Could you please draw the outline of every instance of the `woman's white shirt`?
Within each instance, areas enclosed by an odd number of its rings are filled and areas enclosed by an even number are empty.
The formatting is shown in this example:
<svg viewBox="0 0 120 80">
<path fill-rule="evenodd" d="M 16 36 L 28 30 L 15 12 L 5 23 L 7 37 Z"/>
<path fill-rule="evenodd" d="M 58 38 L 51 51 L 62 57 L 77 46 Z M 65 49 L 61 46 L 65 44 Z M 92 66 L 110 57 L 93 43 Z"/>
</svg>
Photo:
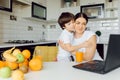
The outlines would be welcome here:
<svg viewBox="0 0 120 80">
<path fill-rule="evenodd" d="M 62 63 L 62 61 L 67 62 L 72 60 L 70 59 L 71 53 L 70 52 L 65 50 L 59 46 L 58 48 L 60 48 L 58 50 L 57 61 L 61 61 Z M 63 41 L 63 43 L 68 43 L 72 44 L 73 40 L 74 36 L 73 38 L 74 34 L 70 32 L 65 29 L 64 29 L 61 34 L 59 38 L 59 40 Z"/>
<path fill-rule="evenodd" d="M 94 32 L 90 31 L 84 31 L 83 35 L 79 38 L 74 38 L 72 45 L 77 45 L 84 42 L 88 40 L 94 35 L 96 35 Z M 100 58 L 98 51 L 97 53 L 97 49 L 94 57 L 93 60 L 102 60 L 101 56 Z M 86 49 L 85 48 L 82 48 L 78 50 L 81 51 L 85 52 Z"/>
</svg>

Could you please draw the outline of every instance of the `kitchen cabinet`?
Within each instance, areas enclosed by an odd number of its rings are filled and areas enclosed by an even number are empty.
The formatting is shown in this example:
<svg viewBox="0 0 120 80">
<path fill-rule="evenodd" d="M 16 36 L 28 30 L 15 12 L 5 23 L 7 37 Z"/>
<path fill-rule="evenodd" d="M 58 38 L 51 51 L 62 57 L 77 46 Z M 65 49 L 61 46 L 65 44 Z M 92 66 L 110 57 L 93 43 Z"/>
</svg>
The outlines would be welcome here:
<svg viewBox="0 0 120 80">
<path fill-rule="evenodd" d="M 32 44 L 34 45 L 30 44 L 32 45 L 28 44 L 30 45 L 17 46 L 15 47 L 17 48 L 21 50 L 21 51 L 25 49 L 26 49 L 30 50 L 31 54 L 32 55 L 34 51 L 34 48 L 37 46 L 56 46 L 56 43 L 55 42 L 51 42 L 51 43 L 37 44 Z M 9 49 L 13 47 L 4 47 L 2 48 L 1 46 L 0 51 L 0 60 L 2 60 L 2 54 L 4 51 Z M 31 55 L 31 57 L 30 60 L 32 57 Z"/>
<path fill-rule="evenodd" d="M 60 9 L 60 13 L 64 12 L 68 12 L 67 11 L 72 13 L 75 14 L 79 12 L 80 12 L 80 6 L 75 6 L 77 7 L 70 7 L 62 8 Z"/>
<path fill-rule="evenodd" d="M 47 3 L 47 20 L 50 21 L 57 21 L 58 18 L 62 12 L 67 12 L 67 11 L 72 13 L 75 14 L 78 12 L 80 12 L 80 6 L 74 6 L 68 7 L 64 7 L 65 3 L 61 0 L 48 0 L 46 1 Z M 79 1 L 80 0 L 78 0 L 78 1 Z M 78 2 L 77 1 L 77 3 L 78 3 Z"/>
<path fill-rule="evenodd" d="M 47 20 L 50 21 L 48 20 L 56 21 L 58 18 L 60 14 L 61 3 L 60 5 L 61 1 L 62 0 L 46 0 L 47 4 Z"/>
<path fill-rule="evenodd" d="M 43 20 L 43 23 L 46 19 L 46 15 L 47 11 L 45 6 L 43 6 L 38 3 L 33 2 L 32 1 L 31 6 L 22 6 L 21 14 L 23 18 L 28 19 L 36 20 L 37 21 L 41 21 L 42 22 Z"/>
<path fill-rule="evenodd" d="M 81 0 L 76 0 L 78 1 L 74 4 L 73 0 L 70 4 L 72 4 L 70 6 L 66 6 L 66 3 L 62 0 L 61 3 L 60 13 L 65 12 L 70 12 L 74 14 L 78 13 L 79 11 L 80 13 L 80 3 L 79 5 L 80 1 Z"/>
<path fill-rule="evenodd" d="M 107 18 L 111 18 L 118 17 L 118 2 L 119 4 L 118 0 L 114 0 L 111 2 L 106 1 L 105 6 L 105 17 Z"/>
<path fill-rule="evenodd" d="M 84 5 L 88 5 L 99 4 L 104 3 L 104 18 L 117 18 L 118 16 L 118 0 L 114 0 L 110 2 L 107 0 L 96 0 L 98 1 L 94 0 L 89 0 L 91 1 L 85 0 L 80 0 L 80 4 L 81 6 Z"/>
<path fill-rule="evenodd" d="M 44 0 L 14 0 L 14 1 L 24 5 L 31 5 L 32 1 L 33 2 L 44 4 L 41 2 Z"/>
<path fill-rule="evenodd" d="M 20 4 L 27 5 L 31 5 L 31 1 L 29 0 L 14 0 L 14 1 L 19 3 Z"/>
<path fill-rule="evenodd" d="M 105 0 L 96 0 L 98 1 L 94 0 L 88 0 L 90 1 L 86 0 L 80 0 L 80 5 L 87 5 L 96 4 L 105 3 Z"/>
<path fill-rule="evenodd" d="M 22 9 L 21 14 L 23 18 L 31 18 L 32 15 L 31 14 L 32 10 L 31 12 L 31 6 L 23 6 Z"/>
<path fill-rule="evenodd" d="M 14 0 L 14 3 L 21 4 L 17 6 L 20 6 L 20 10 L 21 8 L 20 12 L 20 16 L 25 19 L 33 20 L 43 22 L 45 22 L 46 16 L 46 11 L 47 13 L 45 5 L 44 0 Z"/>
<path fill-rule="evenodd" d="M 61 8 L 69 7 L 73 7 L 80 6 L 80 0 L 71 0 L 71 2 L 66 2 L 63 0 L 61 0 Z"/>
</svg>

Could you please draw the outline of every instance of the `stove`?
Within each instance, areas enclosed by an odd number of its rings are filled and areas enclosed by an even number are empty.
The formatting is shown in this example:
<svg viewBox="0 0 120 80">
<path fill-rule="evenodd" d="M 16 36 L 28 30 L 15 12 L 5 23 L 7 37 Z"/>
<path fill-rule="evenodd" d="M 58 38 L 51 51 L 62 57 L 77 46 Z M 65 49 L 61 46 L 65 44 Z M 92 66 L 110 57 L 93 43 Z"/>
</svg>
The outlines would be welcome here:
<svg viewBox="0 0 120 80">
<path fill-rule="evenodd" d="M 20 44 L 31 43 L 35 43 L 35 41 L 31 40 L 10 40 L 7 42 L 5 43 L 13 43 Z"/>
</svg>

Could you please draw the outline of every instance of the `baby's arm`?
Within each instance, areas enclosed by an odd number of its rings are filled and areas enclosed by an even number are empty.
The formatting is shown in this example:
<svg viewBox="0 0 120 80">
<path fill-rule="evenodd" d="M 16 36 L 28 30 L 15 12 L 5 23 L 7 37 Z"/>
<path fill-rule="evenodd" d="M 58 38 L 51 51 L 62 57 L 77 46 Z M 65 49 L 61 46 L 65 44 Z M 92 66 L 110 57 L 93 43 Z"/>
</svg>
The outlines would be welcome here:
<svg viewBox="0 0 120 80">
<path fill-rule="evenodd" d="M 63 43 L 63 42 L 59 40 L 59 45 L 64 49 L 70 52 L 73 52 L 79 49 L 84 47 L 88 47 L 89 45 L 87 41 L 78 45 L 74 46 L 69 43 Z"/>
</svg>

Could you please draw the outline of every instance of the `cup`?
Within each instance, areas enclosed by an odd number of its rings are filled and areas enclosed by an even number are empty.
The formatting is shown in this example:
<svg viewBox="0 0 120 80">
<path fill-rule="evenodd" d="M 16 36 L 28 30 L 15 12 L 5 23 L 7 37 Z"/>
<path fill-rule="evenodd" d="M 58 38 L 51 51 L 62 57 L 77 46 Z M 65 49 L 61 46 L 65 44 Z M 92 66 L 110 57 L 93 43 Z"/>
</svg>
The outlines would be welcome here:
<svg viewBox="0 0 120 80">
<path fill-rule="evenodd" d="M 83 52 L 79 51 L 77 51 L 75 55 L 76 61 L 77 62 L 82 62 L 83 60 Z"/>
</svg>

